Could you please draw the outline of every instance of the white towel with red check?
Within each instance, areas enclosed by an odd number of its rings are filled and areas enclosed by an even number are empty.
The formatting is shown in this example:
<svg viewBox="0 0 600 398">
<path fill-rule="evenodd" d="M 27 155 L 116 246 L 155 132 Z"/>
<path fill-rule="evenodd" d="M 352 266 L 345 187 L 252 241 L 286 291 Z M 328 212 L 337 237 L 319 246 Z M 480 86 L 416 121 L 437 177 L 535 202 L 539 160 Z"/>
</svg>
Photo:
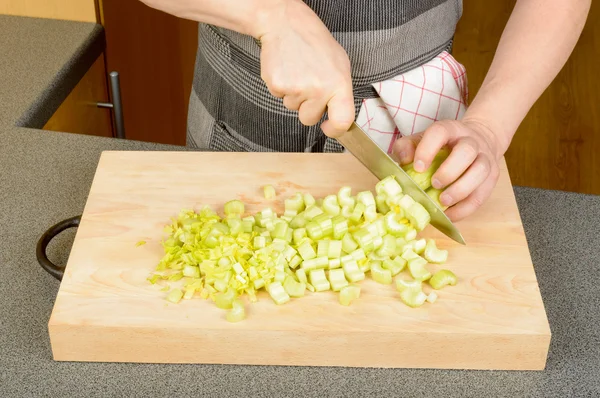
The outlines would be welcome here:
<svg viewBox="0 0 600 398">
<path fill-rule="evenodd" d="M 373 85 L 380 98 L 364 99 L 356 122 L 383 150 L 390 153 L 396 140 L 401 137 L 421 132 L 434 122 L 443 119 L 460 119 L 466 110 L 467 98 L 468 93 L 466 71 L 463 65 L 456 61 L 449 53 L 445 51 L 425 64 L 393 78 Z"/>
</svg>

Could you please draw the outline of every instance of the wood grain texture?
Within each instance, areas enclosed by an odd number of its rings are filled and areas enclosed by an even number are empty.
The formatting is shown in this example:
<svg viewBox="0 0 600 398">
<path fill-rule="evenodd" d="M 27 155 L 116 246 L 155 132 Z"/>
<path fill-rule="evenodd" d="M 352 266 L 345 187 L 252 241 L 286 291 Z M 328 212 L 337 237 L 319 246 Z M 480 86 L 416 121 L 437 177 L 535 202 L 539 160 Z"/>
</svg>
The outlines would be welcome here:
<svg viewBox="0 0 600 398">
<path fill-rule="evenodd" d="M 187 110 L 192 84 L 197 41 L 197 22 L 181 19 L 149 7 L 137 0 L 102 0 L 101 7 L 102 20 L 106 31 L 107 51 L 107 66 L 109 71 L 118 71 L 120 75 L 121 88 L 126 135 L 127 139 L 178 145 L 186 145 Z"/>
<path fill-rule="evenodd" d="M 581 37 L 572 55 L 558 76 L 532 108 L 518 130 L 506 155 L 506 159 L 514 184 L 518 185 L 585 193 L 600 194 L 600 159 L 597 155 L 600 151 L 600 106 L 600 76 L 595 70 L 596 61 L 600 52 L 600 25 L 596 23 L 600 17 L 600 3 L 592 2 L 591 11 Z M 497 44 L 516 0 L 485 2 L 473 0 L 464 0 L 464 15 L 457 28 L 453 53 L 457 59 L 466 66 L 468 72 L 470 97 L 474 97 L 481 85 L 492 61 Z"/>
<path fill-rule="evenodd" d="M 109 102 L 106 71 L 103 53 L 94 63 L 56 111 L 43 128 L 45 130 L 65 132 L 110 137 L 114 136 L 110 109 L 96 107 L 97 102 Z"/>
<path fill-rule="evenodd" d="M 321 197 L 347 184 L 356 191 L 374 188 L 375 178 L 349 154 L 305 154 L 162 152 L 103 152 L 49 322 L 49 329 L 54 359 L 62 361 L 193 363 L 495 369 L 544 369 L 551 334 L 506 168 L 492 197 L 476 215 L 458 224 L 468 246 L 458 245 L 429 226 L 421 235 L 438 239 L 438 246 L 449 250 L 449 262 L 443 266 L 454 271 L 461 280 L 457 286 L 440 291 L 437 303 L 412 310 L 400 302 L 394 288 L 367 280 L 362 283 L 361 297 L 349 307 L 340 306 L 333 292 L 311 294 L 278 307 L 263 293 L 259 302 L 247 305 L 247 320 L 237 324 L 227 323 L 224 311 L 199 298 L 168 306 L 160 289 L 145 280 L 162 256 L 162 227 L 181 209 L 209 205 L 221 213 L 224 201 L 236 198 L 244 200 L 250 213 L 273 203 L 264 200 L 261 186 L 272 183 L 279 195 L 275 207 L 281 211 L 283 199 L 301 190 Z M 135 247 L 136 241 L 147 240 L 147 245 Z"/>
<path fill-rule="evenodd" d="M 96 4 L 94 0 L 2 0 L 0 3 L 0 14 L 45 18 L 70 20 L 88 22 L 98 22 Z"/>
</svg>

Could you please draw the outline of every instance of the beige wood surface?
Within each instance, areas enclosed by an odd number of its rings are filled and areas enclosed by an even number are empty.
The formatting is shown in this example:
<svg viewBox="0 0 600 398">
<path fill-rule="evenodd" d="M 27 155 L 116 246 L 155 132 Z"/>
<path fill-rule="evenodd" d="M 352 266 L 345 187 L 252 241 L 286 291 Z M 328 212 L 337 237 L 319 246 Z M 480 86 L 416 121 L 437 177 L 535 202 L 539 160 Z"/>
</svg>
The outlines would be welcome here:
<svg viewBox="0 0 600 398">
<path fill-rule="evenodd" d="M 109 96 L 107 84 L 107 76 L 103 54 L 101 54 L 91 67 L 48 121 L 43 128 L 45 130 L 111 137 L 113 136 L 111 109 L 97 107 L 97 102 L 109 102 Z"/>
<path fill-rule="evenodd" d="M 70 20 L 88 22 L 97 22 L 97 13 L 95 0 L 0 0 L 0 14 L 34 17 Z"/>
<path fill-rule="evenodd" d="M 440 291 L 437 303 L 412 310 L 400 302 L 394 288 L 365 280 L 360 299 L 347 308 L 338 304 L 335 293 L 315 293 L 278 307 L 267 297 L 247 306 L 247 320 L 232 325 L 225 320 L 225 313 L 201 298 L 168 305 L 160 289 L 145 280 L 162 256 L 162 228 L 180 209 L 210 205 L 220 212 L 224 201 L 235 198 L 246 200 L 248 212 L 261 210 L 265 203 L 260 186 L 273 183 L 281 200 L 297 191 L 309 191 L 319 197 L 333 192 L 343 185 L 350 185 L 356 190 L 374 189 L 375 178 L 348 154 L 308 154 L 161 152 L 103 152 L 49 323 L 49 331 L 55 360 L 66 361 L 197 363 L 492 369 L 544 369 L 551 334 L 506 167 L 492 197 L 476 215 L 458 224 L 468 244 L 462 247 L 429 227 L 421 235 L 437 238 L 439 247 L 449 250 L 449 262 L 443 266 L 454 271 L 461 280 L 457 286 Z M 136 241 L 147 240 L 147 245 L 135 247 Z"/>
</svg>

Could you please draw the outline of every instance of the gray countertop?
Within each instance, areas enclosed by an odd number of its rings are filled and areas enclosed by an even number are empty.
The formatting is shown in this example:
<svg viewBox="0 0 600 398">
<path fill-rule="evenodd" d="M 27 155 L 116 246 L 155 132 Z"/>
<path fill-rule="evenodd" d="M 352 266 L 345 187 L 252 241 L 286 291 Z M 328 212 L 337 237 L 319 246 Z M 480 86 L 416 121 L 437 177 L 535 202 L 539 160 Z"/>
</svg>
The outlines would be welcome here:
<svg viewBox="0 0 600 398">
<path fill-rule="evenodd" d="M 553 336 L 546 371 L 538 372 L 468 371 L 317 368 L 239 366 L 60 363 L 52 361 L 47 325 L 59 283 L 41 269 L 35 260 L 35 245 L 41 234 L 52 224 L 82 212 L 98 159 L 102 150 L 134 150 L 183 149 L 137 142 L 50 132 L 39 130 L 100 52 L 103 44 L 103 29 L 93 24 L 0 16 L 0 271 L 0 397 L 66 396 L 107 397 L 199 396 L 228 397 L 238 396 L 363 397 L 369 395 L 403 397 L 600 397 L 600 197 L 523 188 L 515 189 Z M 68 230 L 50 245 L 50 258 L 65 264 L 74 233 Z"/>
</svg>

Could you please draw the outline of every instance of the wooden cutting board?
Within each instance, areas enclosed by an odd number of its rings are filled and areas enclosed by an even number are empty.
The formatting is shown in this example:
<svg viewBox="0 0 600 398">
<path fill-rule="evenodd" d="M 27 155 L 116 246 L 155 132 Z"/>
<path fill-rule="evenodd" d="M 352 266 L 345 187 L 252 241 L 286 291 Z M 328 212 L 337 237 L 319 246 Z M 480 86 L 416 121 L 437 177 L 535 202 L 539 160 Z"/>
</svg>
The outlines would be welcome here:
<svg viewBox="0 0 600 398">
<path fill-rule="evenodd" d="M 507 170 L 504 164 L 498 185 L 489 201 L 471 218 L 457 223 L 468 244 L 462 247 L 429 226 L 420 236 L 436 238 L 438 247 L 449 250 L 449 261 L 442 267 L 452 269 L 459 278 L 459 285 L 440 290 L 438 301 L 413 310 L 400 302 L 394 287 L 364 280 L 360 299 L 348 307 L 341 306 L 333 292 L 315 293 L 278 307 L 265 294 L 259 302 L 247 305 L 247 319 L 239 323 L 227 323 L 224 311 L 199 298 L 168 305 L 160 288 L 149 284 L 146 279 L 163 255 L 161 244 L 163 227 L 182 209 L 209 205 L 221 213 L 223 202 L 237 197 L 247 203 L 247 211 L 255 212 L 270 204 L 262 196 L 262 185 L 273 184 L 279 195 L 275 207 L 281 211 L 284 198 L 302 190 L 322 197 L 347 184 L 357 190 L 373 189 L 377 181 L 351 154 L 222 153 L 182 152 L 106 152 L 102 154 L 49 323 L 49 332 L 55 361 L 78 361 L 292 365 L 537 370 L 544 369 L 551 335 Z M 147 245 L 135 247 L 139 240 L 147 240 Z"/>
</svg>

